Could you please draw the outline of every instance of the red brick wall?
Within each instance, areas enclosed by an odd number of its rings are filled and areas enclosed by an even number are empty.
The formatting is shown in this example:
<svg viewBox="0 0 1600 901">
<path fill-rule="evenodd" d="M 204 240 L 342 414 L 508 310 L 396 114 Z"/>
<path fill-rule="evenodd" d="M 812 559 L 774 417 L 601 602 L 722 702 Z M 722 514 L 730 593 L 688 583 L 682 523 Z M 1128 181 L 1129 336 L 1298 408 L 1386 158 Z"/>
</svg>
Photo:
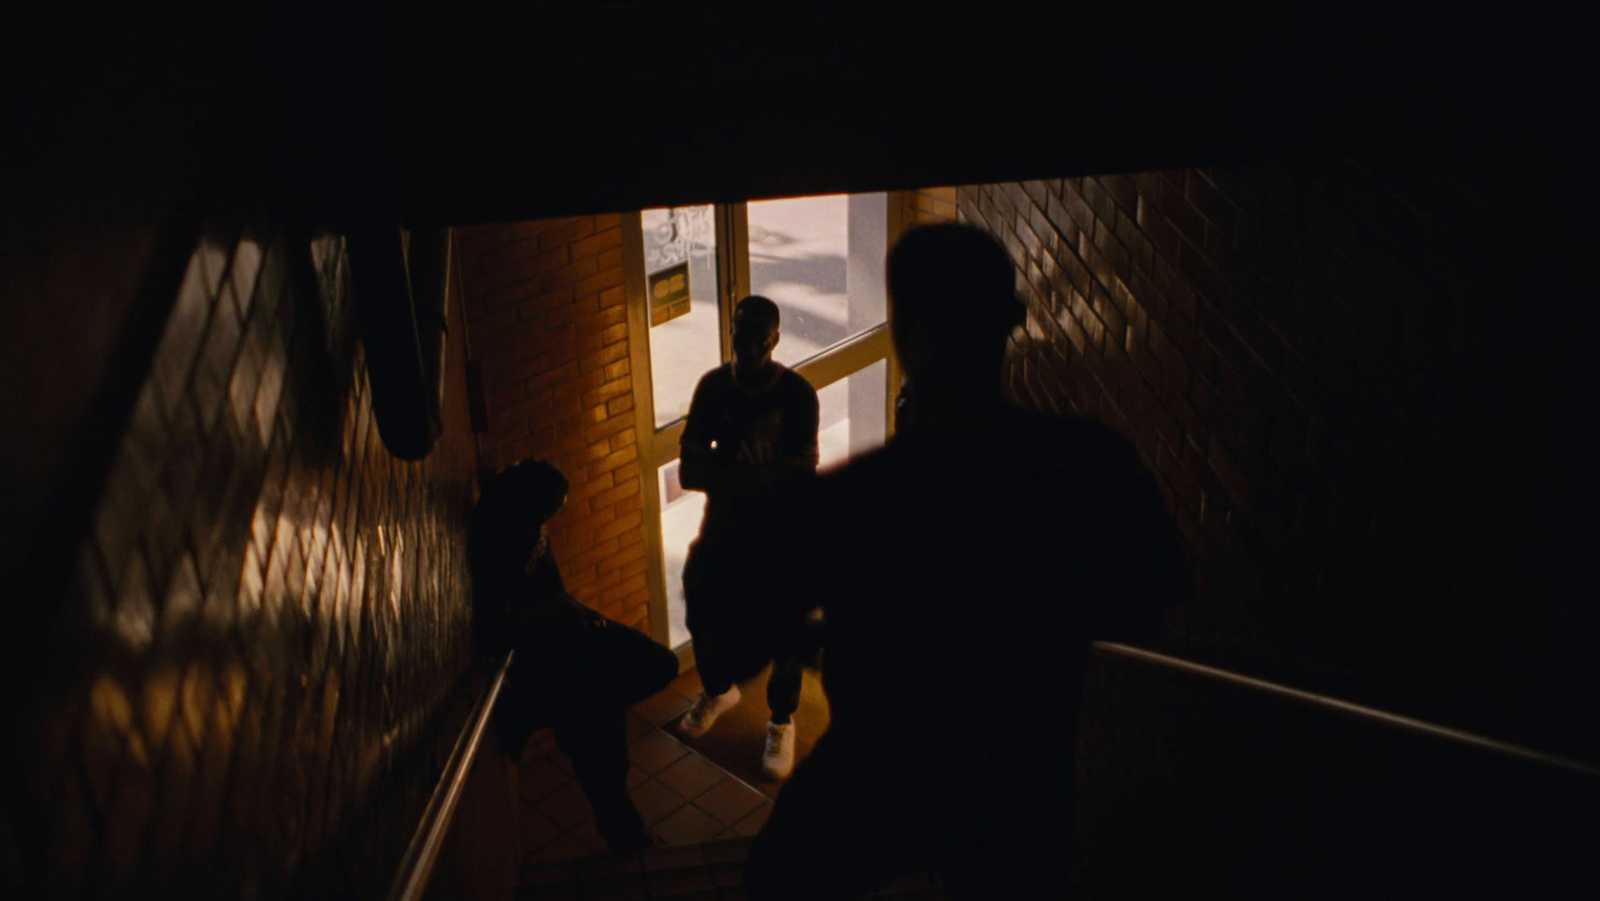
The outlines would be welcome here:
<svg viewBox="0 0 1600 901">
<path fill-rule="evenodd" d="M 907 226 L 953 221 L 957 220 L 957 207 L 958 193 L 956 187 L 932 187 L 906 192 L 905 197 L 908 206 L 906 220 Z"/>
<path fill-rule="evenodd" d="M 1000 235 L 1013 257 L 1030 316 L 1009 354 L 1008 388 L 1026 405 L 1095 415 L 1127 434 L 1161 482 L 1194 559 L 1200 598 L 1170 617 L 1165 641 L 1192 656 L 1490 731 L 1556 743 L 1575 738 L 1562 711 L 1591 665 L 1571 625 L 1578 614 L 1556 586 L 1536 587 L 1529 529 L 1559 533 L 1527 507 L 1510 475 L 1536 477 L 1543 454 L 1535 437 L 1520 430 L 1537 398 L 1519 397 L 1508 381 L 1539 366 L 1537 345 L 1506 341 L 1500 332 L 1516 260 L 1507 260 L 1488 223 L 1508 221 L 1482 194 L 1429 170 L 1386 171 L 1348 160 L 1117 175 L 962 187 L 959 215 Z"/>
<path fill-rule="evenodd" d="M 560 468 L 571 484 L 567 507 L 551 522 L 551 542 L 570 591 L 583 602 L 622 622 L 648 629 L 640 466 L 637 457 L 625 300 L 621 216 L 597 215 L 457 229 L 472 358 L 481 369 L 489 430 L 479 435 L 481 469 L 491 474 L 527 457 L 547 459 Z"/>
</svg>

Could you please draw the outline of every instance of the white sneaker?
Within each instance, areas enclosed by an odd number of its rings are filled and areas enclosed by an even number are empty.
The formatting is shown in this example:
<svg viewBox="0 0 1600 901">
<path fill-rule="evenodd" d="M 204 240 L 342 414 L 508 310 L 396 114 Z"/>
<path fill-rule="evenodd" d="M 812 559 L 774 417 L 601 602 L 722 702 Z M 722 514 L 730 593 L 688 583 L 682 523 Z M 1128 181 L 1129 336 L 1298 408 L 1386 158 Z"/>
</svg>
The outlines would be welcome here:
<svg viewBox="0 0 1600 901">
<path fill-rule="evenodd" d="M 687 713 L 682 717 L 677 726 L 677 732 L 686 737 L 693 738 L 704 734 L 722 714 L 736 705 L 740 698 L 740 689 L 735 685 L 721 695 L 710 696 L 702 692 Z"/>
<path fill-rule="evenodd" d="M 792 721 L 784 724 L 768 722 L 762 761 L 762 771 L 767 778 L 777 780 L 788 778 L 794 766 L 795 742 L 795 725 Z"/>
</svg>

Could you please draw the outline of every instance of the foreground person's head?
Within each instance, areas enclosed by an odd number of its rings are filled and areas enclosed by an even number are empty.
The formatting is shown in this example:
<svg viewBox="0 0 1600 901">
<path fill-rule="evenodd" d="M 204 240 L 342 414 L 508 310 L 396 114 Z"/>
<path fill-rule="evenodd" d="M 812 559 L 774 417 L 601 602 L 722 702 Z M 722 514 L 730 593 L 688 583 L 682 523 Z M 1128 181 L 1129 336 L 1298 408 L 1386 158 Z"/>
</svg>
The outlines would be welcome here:
<svg viewBox="0 0 1600 901">
<path fill-rule="evenodd" d="M 970 225 L 950 223 L 915 227 L 904 234 L 887 256 L 887 286 L 892 301 L 891 330 L 898 358 L 919 395 L 935 392 L 987 393 L 997 391 L 1007 337 L 1023 321 L 1024 309 L 1016 295 L 1014 268 L 1004 248 L 991 234 Z"/>
<path fill-rule="evenodd" d="M 521 561 L 541 547 L 545 534 L 545 523 L 565 505 L 569 483 L 556 467 L 544 461 L 529 459 L 516 464 L 497 474 L 485 486 L 472 516 L 472 541 L 476 554 L 504 562 Z"/>
</svg>

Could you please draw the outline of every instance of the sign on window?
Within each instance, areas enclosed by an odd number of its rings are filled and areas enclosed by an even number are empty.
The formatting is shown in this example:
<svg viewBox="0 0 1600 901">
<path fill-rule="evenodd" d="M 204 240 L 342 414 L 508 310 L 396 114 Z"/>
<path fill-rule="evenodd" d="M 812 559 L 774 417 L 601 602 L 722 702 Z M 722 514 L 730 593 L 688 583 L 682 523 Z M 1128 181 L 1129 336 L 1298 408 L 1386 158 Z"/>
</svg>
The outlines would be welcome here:
<svg viewBox="0 0 1600 901">
<path fill-rule="evenodd" d="M 689 261 L 685 261 L 649 275 L 647 280 L 650 299 L 651 327 L 658 326 L 670 320 L 687 314 L 690 310 Z"/>
</svg>

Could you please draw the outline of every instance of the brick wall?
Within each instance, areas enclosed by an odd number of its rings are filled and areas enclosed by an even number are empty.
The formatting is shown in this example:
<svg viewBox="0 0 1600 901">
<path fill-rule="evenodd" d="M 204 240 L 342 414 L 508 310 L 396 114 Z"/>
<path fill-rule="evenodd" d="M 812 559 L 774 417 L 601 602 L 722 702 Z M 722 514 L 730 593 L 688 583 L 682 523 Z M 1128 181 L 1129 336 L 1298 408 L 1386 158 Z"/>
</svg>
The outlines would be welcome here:
<svg viewBox="0 0 1600 901">
<path fill-rule="evenodd" d="M 469 661 L 470 599 L 463 531 L 474 478 L 458 309 L 454 309 L 444 437 L 428 460 L 410 464 L 391 457 L 378 438 L 349 296 L 349 272 L 341 238 L 309 235 L 260 219 L 208 226 L 188 262 L 85 539 L 52 631 L 44 636 L 27 703 L 8 707 L 7 733 L 22 755 L 9 777 L 4 840 L 7 882 L 30 896 L 259 897 L 380 893 L 388 883 L 440 772 Z"/>
<path fill-rule="evenodd" d="M 480 467 L 491 474 L 527 457 L 549 460 L 561 469 L 571 485 L 566 508 L 550 523 L 551 545 L 570 591 L 586 604 L 619 621 L 648 630 L 642 502 L 626 315 L 621 216 L 601 215 L 482 226 L 458 230 L 471 352 L 482 373 L 488 429 L 479 436 Z"/>
<path fill-rule="evenodd" d="M 931 187 L 909 191 L 904 193 L 907 209 L 906 226 L 954 221 L 958 218 L 957 206 L 958 192 L 956 187 Z"/>
<path fill-rule="evenodd" d="M 1569 714 L 1589 656 L 1573 633 L 1575 609 L 1531 554 L 1529 532 L 1558 533 L 1523 501 L 1508 477 L 1531 478 L 1548 461 L 1527 411 L 1558 386 L 1538 375 L 1538 346 L 1506 341 L 1497 333 L 1519 264 L 1492 224 L 1509 219 L 1484 193 L 1427 168 L 1386 167 L 1349 159 L 1325 159 L 1221 170 L 1181 170 L 962 187 L 959 215 L 1000 235 L 1013 258 L 1029 315 L 1008 352 L 1008 389 L 1025 405 L 1095 415 L 1125 433 L 1161 482 L 1194 561 L 1199 601 L 1171 613 L 1165 642 L 1191 656 L 1500 734 L 1591 753 L 1592 732 Z M 1532 296 L 1519 321 L 1537 323 Z"/>
</svg>

